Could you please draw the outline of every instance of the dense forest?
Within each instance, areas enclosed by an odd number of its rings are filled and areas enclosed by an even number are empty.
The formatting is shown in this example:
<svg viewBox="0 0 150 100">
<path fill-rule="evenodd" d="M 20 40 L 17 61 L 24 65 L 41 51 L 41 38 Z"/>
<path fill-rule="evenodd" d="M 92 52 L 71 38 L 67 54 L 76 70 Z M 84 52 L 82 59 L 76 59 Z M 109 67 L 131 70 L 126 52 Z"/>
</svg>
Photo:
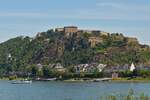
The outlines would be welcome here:
<svg viewBox="0 0 150 100">
<path fill-rule="evenodd" d="M 21 36 L 14 38 L 0 44 L 0 71 L 1 73 L 13 71 L 26 71 L 31 70 L 31 67 L 36 65 L 37 64 L 48 65 L 54 63 L 61 63 L 64 67 L 68 68 L 71 66 L 79 64 L 92 63 L 101 63 L 106 64 L 111 67 L 112 66 L 116 66 L 120 65 L 121 66 L 126 64 L 130 64 L 133 62 L 137 65 L 141 65 L 150 66 L 150 49 L 148 45 L 141 45 L 136 38 L 125 37 L 123 34 L 117 33 L 109 33 L 107 36 L 96 33 L 75 33 L 68 37 L 65 36 L 65 33 L 61 32 L 56 32 L 52 30 L 47 30 L 49 31 L 38 33 L 35 37 Z M 97 39 L 97 41 L 101 40 L 102 41 L 97 43 L 93 46 L 91 46 L 92 42 L 90 41 L 89 43 L 89 39 L 95 37 L 95 42 Z"/>
</svg>

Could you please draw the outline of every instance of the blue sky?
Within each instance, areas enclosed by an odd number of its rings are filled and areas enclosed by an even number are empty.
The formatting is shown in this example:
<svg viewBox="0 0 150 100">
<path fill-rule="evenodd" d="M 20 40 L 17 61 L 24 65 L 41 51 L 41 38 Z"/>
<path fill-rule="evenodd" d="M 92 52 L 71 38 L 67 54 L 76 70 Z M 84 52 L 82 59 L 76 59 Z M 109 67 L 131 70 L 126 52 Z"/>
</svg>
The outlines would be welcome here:
<svg viewBox="0 0 150 100">
<path fill-rule="evenodd" d="M 127 36 L 137 37 L 140 41 L 142 43 L 150 44 L 150 0 L 0 0 L 0 42 L 6 41 L 7 39 L 18 36 L 23 35 L 34 36 L 38 32 L 45 31 L 48 29 L 56 27 L 61 27 L 67 25 L 76 25 L 80 27 L 80 28 L 89 29 L 98 29 L 110 32 L 119 32 L 123 33 Z"/>
</svg>

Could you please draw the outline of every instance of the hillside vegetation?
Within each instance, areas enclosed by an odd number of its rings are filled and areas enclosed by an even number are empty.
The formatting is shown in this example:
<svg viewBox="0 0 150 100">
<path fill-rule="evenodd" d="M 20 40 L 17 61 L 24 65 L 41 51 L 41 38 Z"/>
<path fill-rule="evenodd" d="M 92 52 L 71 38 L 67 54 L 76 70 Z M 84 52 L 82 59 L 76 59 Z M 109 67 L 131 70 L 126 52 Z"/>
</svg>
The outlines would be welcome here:
<svg viewBox="0 0 150 100">
<path fill-rule="evenodd" d="M 73 35 L 66 38 L 65 33 L 61 32 L 54 32 L 53 30 L 49 30 L 46 32 L 42 32 L 37 34 L 37 36 L 33 38 L 26 36 L 27 37 L 21 36 L 17 37 L 9 40 L 0 44 L 0 66 L 1 72 L 8 71 L 24 71 L 30 69 L 30 66 L 33 65 L 38 64 L 47 65 L 51 63 L 60 63 L 66 67 L 72 66 L 77 64 L 92 63 L 102 63 L 106 64 L 111 67 L 112 66 L 116 66 L 120 65 L 121 66 L 126 64 L 130 64 L 133 62 L 137 65 L 138 65 L 142 64 L 146 66 L 150 66 L 150 49 L 148 45 L 141 45 L 136 38 L 132 38 L 123 36 L 123 34 L 116 33 L 108 34 L 107 36 L 105 35 L 90 33 L 92 34 L 86 33 L 71 34 Z M 89 41 L 90 38 L 96 38 L 92 40 L 94 41 Z M 93 42 L 95 41 L 99 41 L 101 42 Z"/>
</svg>

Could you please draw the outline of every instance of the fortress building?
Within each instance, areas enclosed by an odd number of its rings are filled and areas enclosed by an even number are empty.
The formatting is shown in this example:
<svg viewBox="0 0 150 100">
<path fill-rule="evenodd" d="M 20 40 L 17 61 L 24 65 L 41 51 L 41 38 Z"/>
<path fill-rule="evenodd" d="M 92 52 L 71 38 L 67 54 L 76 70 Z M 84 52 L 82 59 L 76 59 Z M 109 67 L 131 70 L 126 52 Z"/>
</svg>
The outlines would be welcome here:
<svg viewBox="0 0 150 100">
<path fill-rule="evenodd" d="M 58 32 L 71 33 L 77 33 L 78 31 L 78 27 L 74 26 L 66 26 L 63 28 L 56 28 L 55 31 Z"/>
<path fill-rule="evenodd" d="M 64 27 L 64 32 L 67 33 L 77 33 L 78 31 L 78 27 L 74 26 L 68 26 Z"/>
<path fill-rule="evenodd" d="M 55 31 L 58 32 L 63 32 L 67 38 L 68 37 L 69 37 L 73 35 L 73 34 L 78 32 L 78 27 L 74 26 L 66 26 L 63 28 L 56 28 Z"/>
<path fill-rule="evenodd" d="M 57 28 L 56 27 L 55 32 L 64 32 L 64 28 Z"/>
<path fill-rule="evenodd" d="M 80 34 L 87 33 L 92 35 L 89 37 L 88 36 L 88 40 L 89 42 L 91 47 L 93 47 L 97 45 L 98 43 L 102 43 L 103 41 L 102 37 L 101 39 L 100 36 L 105 35 L 103 36 L 108 36 L 109 34 L 110 33 L 98 30 L 79 30 L 77 26 L 66 26 L 63 28 L 56 28 L 55 31 L 58 32 L 62 32 L 66 38 L 69 38 L 75 35 L 74 34 L 78 35 L 76 36 L 80 36 Z"/>
</svg>

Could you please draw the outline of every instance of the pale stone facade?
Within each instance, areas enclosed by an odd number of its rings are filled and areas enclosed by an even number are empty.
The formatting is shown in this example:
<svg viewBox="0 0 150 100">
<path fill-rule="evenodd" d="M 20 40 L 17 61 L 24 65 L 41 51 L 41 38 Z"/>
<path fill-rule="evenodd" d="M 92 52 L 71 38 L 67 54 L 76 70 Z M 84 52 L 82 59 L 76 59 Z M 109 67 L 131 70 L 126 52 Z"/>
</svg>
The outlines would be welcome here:
<svg viewBox="0 0 150 100">
<path fill-rule="evenodd" d="M 109 34 L 108 32 L 101 31 L 100 34 L 106 36 L 110 35 Z"/>
<path fill-rule="evenodd" d="M 138 43 L 138 42 L 137 38 L 129 38 L 128 36 L 127 41 L 128 44 L 133 43 Z"/>
<path fill-rule="evenodd" d="M 64 32 L 64 28 L 57 28 L 56 27 L 55 32 Z"/>
<path fill-rule="evenodd" d="M 89 39 L 88 40 L 91 46 L 91 47 L 95 47 L 96 45 L 96 44 L 104 42 L 103 41 L 101 38 L 97 37 L 89 37 Z"/>
<path fill-rule="evenodd" d="M 68 26 L 64 27 L 64 32 L 67 33 L 77 33 L 78 31 L 78 27 L 74 26 Z"/>
</svg>

